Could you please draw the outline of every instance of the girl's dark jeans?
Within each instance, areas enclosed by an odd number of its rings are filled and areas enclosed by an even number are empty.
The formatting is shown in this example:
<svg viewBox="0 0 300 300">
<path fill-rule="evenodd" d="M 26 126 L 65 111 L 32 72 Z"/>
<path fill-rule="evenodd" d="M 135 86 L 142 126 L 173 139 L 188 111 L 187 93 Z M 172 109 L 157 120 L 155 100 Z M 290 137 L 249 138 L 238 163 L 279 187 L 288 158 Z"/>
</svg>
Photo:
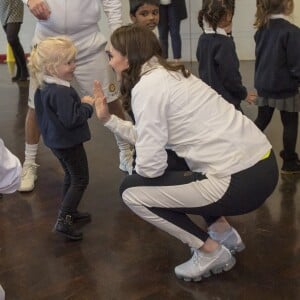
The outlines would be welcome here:
<svg viewBox="0 0 300 300">
<path fill-rule="evenodd" d="M 86 153 L 83 144 L 80 144 L 73 147 L 65 149 L 51 149 L 54 154 L 58 159 L 63 168 L 65 173 L 63 189 L 63 198 L 61 206 L 61 213 L 69 213 L 71 214 L 77 211 L 77 208 L 82 198 L 84 192 L 89 182 L 89 174 L 88 163 Z"/>
</svg>

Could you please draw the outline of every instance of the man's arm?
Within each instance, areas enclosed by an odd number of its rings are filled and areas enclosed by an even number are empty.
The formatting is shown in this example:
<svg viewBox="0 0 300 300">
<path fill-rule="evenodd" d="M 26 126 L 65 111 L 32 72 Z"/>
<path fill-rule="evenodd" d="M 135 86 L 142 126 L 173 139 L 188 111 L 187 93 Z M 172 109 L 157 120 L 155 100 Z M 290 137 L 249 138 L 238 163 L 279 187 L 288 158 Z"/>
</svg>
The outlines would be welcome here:
<svg viewBox="0 0 300 300">
<path fill-rule="evenodd" d="M 30 11 L 37 19 L 42 20 L 47 20 L 49 17 L 51 13 L 51 12 L 47 4 L 47 3 L 42 0 L 22 0 L 28 7 Z"/>
<path fill-rule="evenodd" d="M 115 31 L 114 30 L 122 25 L 122 8 L 121 1 L 117 0 L 102 0 L 103 5 L 103 9 L 107 17 L 109 25 L 111 32 Z M 28 0 L 30 1 L 32 0 Z"/>
</svg>

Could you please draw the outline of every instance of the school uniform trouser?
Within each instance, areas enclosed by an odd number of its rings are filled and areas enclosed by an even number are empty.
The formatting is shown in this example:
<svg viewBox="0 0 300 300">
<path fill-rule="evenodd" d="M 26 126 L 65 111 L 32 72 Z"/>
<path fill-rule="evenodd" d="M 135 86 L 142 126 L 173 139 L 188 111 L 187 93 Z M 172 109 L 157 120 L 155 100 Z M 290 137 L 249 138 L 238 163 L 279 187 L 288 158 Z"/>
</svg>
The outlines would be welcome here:
<svg viewBox="0 0 300 300">
<path fill-rule="evenodd" d="M 65 149 L 51 149 L 54 154 L 58 159 L 60 163 L 63 168 L 65 174 L 64 178 L 63 191 L 63 197 L 60 212 L 64 214 L 71 214 L 76 212 L 85 190 L 89 182 L 89 174 L 88 163 L 86 153 L 83 144 L 80 144 L 73 147 Z"/>
<path fill-rule="evenodd" d="M 160 19 L 158 25 L 159 37 L 162 48 L 164 58 L 168 58 L 168 36 L 170 32 L 172 46 L 173 54 L 174 59 L 181 59 L 181 49 L 182 45 L 180 33 L 180 27 L 181 19 L 179 18 L 174 5 L 160 5 L 159 11 L 160 15 Z"/>
<path fill-rule="evenodd" d="M 269 157 L 260 161 L 253 166 L 249 168 L 229 176 L 218 178 L 214 176 L 204 175 L 187 171 L 167 171 L 161 176 L 157 178 L 146 178 L 136 174 L 125 177 L 120 187 L 120 193 L 126 205 L 135 213 L 148 222 L 167 232 L 192 247 L 196 248 L 200 248 L 209 236 L 206 231 L 198 227 L 188 216 L 188 214 L 202 216 L 209 226 L 222 216 L 231 216 L 244 214 L 253 211 L 263 204 L 266 199 L 273 191 L 276 186 L 278 179 L 278 169 L 275 157 L 272 150 Z"/>
</svg>

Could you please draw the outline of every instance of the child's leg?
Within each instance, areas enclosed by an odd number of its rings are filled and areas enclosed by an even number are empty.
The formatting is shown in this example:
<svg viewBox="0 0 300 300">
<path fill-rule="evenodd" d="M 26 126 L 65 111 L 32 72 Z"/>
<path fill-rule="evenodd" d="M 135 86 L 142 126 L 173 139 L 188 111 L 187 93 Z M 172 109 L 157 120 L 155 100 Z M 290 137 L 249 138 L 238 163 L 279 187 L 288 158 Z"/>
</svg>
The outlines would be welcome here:
<svg viewBox="0 0 300 300">
<path fill-rule="evenodd" d="M 255 123 L 258 128 L 262 131 L 266 130 L 265 129 L 268 125 L 272 118 L 273 112 L 274 112 L 274 108 L 267 106 L 260 106 L 262 107 L 258 107 L 258 114 L 256 119 L 254 123 Z"/>
<path fill-rule="evenodd" d="M 53 152 L 59 160 L 65 172 L 65 176 L 63 194 L 63 198 L 57 222 L 56 221 L 55 230 L 70 239 L 77 240 L 82 239 L 82 233 L 76 231 L 73 227 L 74 220 L 78 215 L 77 208 L 89 181 L 89 174 L 86 153 L 82 144 L 68 149 L 52 149 Z M 88 213 L 88 217 L 90 221 L 90 216 Z"/>
<path fill-rule="evenodd" d="M 281 118 L 283 125 L 283 149 L 280 154 L 284 161 L 282 169 L 282 173 L 300 173 L 300 163 L 298 159 L 298 156 L 296 152 L 296 146 L 298 131 L 298 112 L 292 112 L 280 111 Z"/>
<path fill-rule="evenodd" d="M 82 144 L 76 146 L 69 149 L 61 150 L 54 150 L 57 156 L 58 151 L 60 154 L 60 160 L 65 170 L 65 194 L 62 202 L 61 209 L 63 211 L 71 214 L 77 211 L 77 208 L 89 181 L 89 174 L 86 153 Z M 69 188 L 67 189 L 68 184 Z"/>
<path fill-rule="evenodd" d="M 168 9 L 169 5 L 160 5 L 159 10 L 160 18 L 158 26 L 159 36 L 160 43 L 162 48 L 162 55 L 164 58 L 168 58 L 168 42 L 169 26 L 169 22 Z"/>
<path fill-rule="evenodd" d="M 169 9 L 168 13 L 169 19 L 169 27 L 171 39 L 173 54 L 173 58 L 176 59 L 181 59 L 181 51 L 182 45 L 180 33 L 180 26 L 181 20 L 179 19 L 177 14 L 176 9 L 173 5 L 169 5 Z"/>
<path fill-rule="evenodd" d="M 297 155 L 295 151 L 296 147 L 297 138 L 298 132 L 298 112 L 291 112 L 281 111 L 280 114 L 281 114 L 281 118 L 283 125 L 283 144 L 285 156 L 287 160 L 290 160 L 297 159 Z"/>
</svg>

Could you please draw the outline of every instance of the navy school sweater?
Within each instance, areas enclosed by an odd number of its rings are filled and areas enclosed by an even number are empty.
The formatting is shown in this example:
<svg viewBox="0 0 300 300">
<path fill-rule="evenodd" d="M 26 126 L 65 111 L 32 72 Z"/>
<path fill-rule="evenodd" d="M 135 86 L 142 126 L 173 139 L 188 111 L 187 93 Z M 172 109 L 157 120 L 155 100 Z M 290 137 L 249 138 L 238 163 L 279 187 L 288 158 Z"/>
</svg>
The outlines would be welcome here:
<svg viewBox="0 0 300 300">
<path fill-rule="evenodd" d="M 199 63 L 199 77 L 221 95 L 225 99 L 229 102 L 235 105 L 239 105 L 247 96 L 247 90 L 243 85 L 241 76 L 239 70 L 239 60 L 237 56 L 233 38 L 222 34 L 214 33 L 208 33 L 210 34 L 203 33 L 199 39 L 196 55 Z"/>
<path fill-rule="evenodd" d="M 38 123 L 45 145 L 51 148 L 58 149 L 69 148 L 87 141 L 91 138 L 90 132 L 87 120 L 92 116 L 93 111 L 93 107 L 86 103 L 82 103 L 74 88 L 62 85 L 45 83 L 45 85 L 36 91 L 34 99 L 35 105 L 35 109 Z"/>
<path fill-rule="evenodd" d="M 255 34 L 256 49 L 255 52 L 256 56 L 255 69 L 255 87 L 259 96 L 264 97 L 278 99 L 293 96 L 297 94 L 300 83 L 300 29 L 283 18 L 276 19 L 270 19 L 269 24 L 258 30 Z"/>
</svg>

